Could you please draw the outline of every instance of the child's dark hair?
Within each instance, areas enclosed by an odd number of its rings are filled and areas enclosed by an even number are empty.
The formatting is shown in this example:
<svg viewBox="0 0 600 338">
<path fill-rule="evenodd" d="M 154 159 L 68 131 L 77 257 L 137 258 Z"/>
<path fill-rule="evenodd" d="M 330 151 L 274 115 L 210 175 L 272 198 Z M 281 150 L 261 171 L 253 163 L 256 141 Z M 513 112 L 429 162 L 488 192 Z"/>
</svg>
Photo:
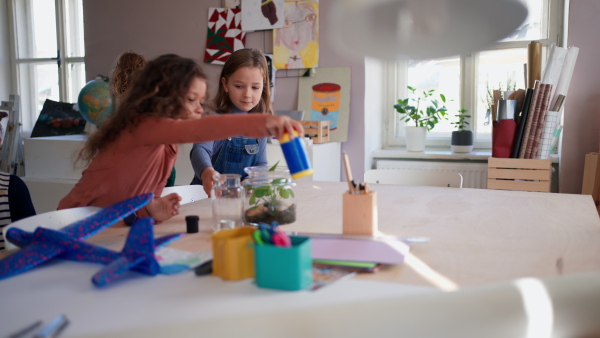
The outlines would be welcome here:
<svg viewBox="0 0 600 338">
<path fill-rule="evenodd" d="M 235 71 L 242 67 L 250 67 L 259 68 L 263 74 L 263 87 L 260 103 L 249 112 L 261 112 L 273 114 L 271 99 L 270 82 L 268 74 L 268 68 L 266 59 L 262 53 L 258 49 L 239 49 L 232 53 L 224 64 L 219 80 L 222 78 L 228 79 Z M 231 112 L 233 104 L 230 99 L 223 86 L 220 81 L 218 91 L 213 102 L 215 110 L 225 113 Z"/>
<path fill-rule="evenodd" d="M 98 130 L 90 135 L 84 147 L 79 154 L 78 159 L 88 162 L 105 146 L 115 140 L 123 130 L 131 130 L 145 118 L 150 116 L 159 117 L 179 118 L 185 110 L 185 100 L 193 78 L 207 79 L 205 74 L 196 61 L 173 54 L 167 54 L 150 61 L 147 65 L 134 75 L 132 82 L 112 116 L 100 126 Z"/>
<path fill-rule="evenodd" d="M 110 78 L 110 85 L 113 95 L 120 96 L 124 93 L 129 86 L 131 78 L 134 72 L 144 67 L 147 63 L 146 58 L 142 55 L 128 50 L 120 55 L 117 60 L 116 65 Z"/>
</svg>

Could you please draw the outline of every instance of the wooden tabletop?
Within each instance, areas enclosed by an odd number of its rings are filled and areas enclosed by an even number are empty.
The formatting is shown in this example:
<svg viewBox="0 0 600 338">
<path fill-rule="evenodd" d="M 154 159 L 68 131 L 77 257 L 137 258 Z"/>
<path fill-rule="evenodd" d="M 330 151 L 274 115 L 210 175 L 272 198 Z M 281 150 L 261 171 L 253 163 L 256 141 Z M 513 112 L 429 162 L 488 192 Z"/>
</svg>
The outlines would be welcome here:
<svg viewBox="0 0 600 338">
<path fill-rule="evenodd" d="M 387 266 L 375 274 L 361 274 L 358 278 L 418 285 L 431 285 L 448 290 L 463 286 L 505 281 L 521 277 L 545 277 L 600 270 L 600 221 L 591 196 L 584 195 L 450 188 L 374 185 L 371 190 L 377 191 L 379 231 L 386 235 L 429 237 L 429 242 L 411 244 L 411 255 L 403 265 Z M 345 182 L 320 182 L 300 181 L 295 188 L 297 207 L 297 221 L 284 227 L 289 231 L 342 234 L 342 194 L 349 188 Z M 200 218 L 200 233 L 188 235 L 170 246 L 191 251 L 211 251 L 212 210 L 210 198 L 181 206 L 180 215 L 155 226 L 155 236 L 159 236 L 186 231 L 185 216 L 197 214 Z M 114 227 L 95 236 L 90 241 L 117 249 L 123 244 L 128 228 Z"/>
</svg>

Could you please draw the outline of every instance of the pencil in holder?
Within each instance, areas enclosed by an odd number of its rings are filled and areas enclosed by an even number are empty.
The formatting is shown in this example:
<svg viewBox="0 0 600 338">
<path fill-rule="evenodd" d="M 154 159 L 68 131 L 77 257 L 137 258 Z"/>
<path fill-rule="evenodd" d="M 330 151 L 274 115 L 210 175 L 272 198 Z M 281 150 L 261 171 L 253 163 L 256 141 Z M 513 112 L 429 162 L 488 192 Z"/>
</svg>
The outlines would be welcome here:
<svg viewBox="0 0 600 338">
<path fill-rule="evenodd" d="M 254 253 L 252 236 L 253 228 L 243 227 L 217 232 L 212 235 L 213 263 L 213 274 L 218 276 L 226 280 L 238 280 L 254 276 Z"/>
<path fill-rule="evenodd" d="M 292 247 L 285 247 L 266 244 L 255 244 L 256 284 L 260 287 L 294 291 L 308 288 L 312 283 L 313 277 L 310 239 L 305 237 L 290 237 L 292 243 Z"/>
<path fill-rule="evenodd" d="M 371 191 L 367 193 L 360 193 L 356 194 L 347 192 L 343 196 L 343 234 L 352 235 L 362 235 L 375 236 L 377 232 L 378 228 L 377 197 L 376 191 Z"/>
</svg>

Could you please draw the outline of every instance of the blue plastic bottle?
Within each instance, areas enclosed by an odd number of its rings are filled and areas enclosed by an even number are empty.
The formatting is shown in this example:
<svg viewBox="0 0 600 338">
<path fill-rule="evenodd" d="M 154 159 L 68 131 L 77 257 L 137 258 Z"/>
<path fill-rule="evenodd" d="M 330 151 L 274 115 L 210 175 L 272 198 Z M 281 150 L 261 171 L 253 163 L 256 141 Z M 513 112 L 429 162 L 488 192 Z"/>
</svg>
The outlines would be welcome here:
<svg viewBox="0 0 600 338">
<path fill-rule="evenodd" d="M 290 140 L 289 135 L 286 133 L 280 141 L 281 148 L 287 163 L 292 178 L 296 179 L 313 174 L 314 172 L 309 161 L 303 141 L 301 137 L 298 137 L 298 133 L 294 131 L 295 138 Z"/>
</svg>

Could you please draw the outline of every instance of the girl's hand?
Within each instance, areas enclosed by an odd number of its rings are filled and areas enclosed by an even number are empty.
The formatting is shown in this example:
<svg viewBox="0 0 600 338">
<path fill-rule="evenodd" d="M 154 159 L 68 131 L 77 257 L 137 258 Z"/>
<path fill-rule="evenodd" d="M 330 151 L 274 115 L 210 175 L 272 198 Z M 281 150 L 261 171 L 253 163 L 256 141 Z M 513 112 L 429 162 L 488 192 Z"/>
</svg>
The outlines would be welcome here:
<svg viewBox="0 0 600 338">
<path fill-rule="evenodd" d="M 209 198 L 210 196 L 211 198 L 211 191 L 214 184 L 214 182 L 213 178 L 215 174 L 220 174 L 212 167 L 207 167 L 202 171 L 201 176 L 204 191 L 205 191 Z"/>
<path fill-rule="evenodd" d="M 300 137 L 304 137 L 304 130 L 301 124 L 297 121 L 293 120 L 287 116 L 275 115 L 269 115 L 266 120 L 266 127 L 270 135 L 274 136 L 278 139 L 281 139 L 286 132 L 292 140 L 294 137 L 294 131 L 296 131 Z"/>
<path fill-rule="evenodd" d="M 180 201 L 183 199 L 176 193 L 171 193 L 171 194 L 158 198 L 153 199 L 146 207 L 150 217 L 151 217 L 157 222 L 161 222 L 171 218 L 179 213 Z"/>
</svg>

